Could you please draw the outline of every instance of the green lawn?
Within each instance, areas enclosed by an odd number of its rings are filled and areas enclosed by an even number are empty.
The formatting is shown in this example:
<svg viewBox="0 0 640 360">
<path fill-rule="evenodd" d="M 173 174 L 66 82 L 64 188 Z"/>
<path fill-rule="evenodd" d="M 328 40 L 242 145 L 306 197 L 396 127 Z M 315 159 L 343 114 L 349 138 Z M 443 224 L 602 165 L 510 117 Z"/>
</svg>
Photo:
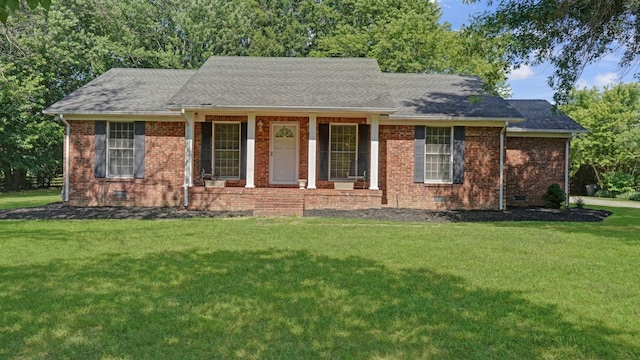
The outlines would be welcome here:
<svg viewBox="0 0 640 360">
<path fill-rule="evenodd" d="M 240 219 L 53 221 L 0 221 L 0 359 L 71 358 L 77 359 L 244 358 L 304 359 L 308 358 L 405 359 L 640 359 L 640 209 L 611 209 L 615 214 L 604 222 L 595 224 L 557 223 L 431 224 L 302 218 Z"/>
<path fill-rule="evenodd" d="M 33 207 L 61 201 L 60 192 L 62 191 L 58 188 L 54 188 L 50 189 L 42 189 L 17 192 L 0 193 L 0 210 L 7 209 L 18 208 Z"/>
</svg>

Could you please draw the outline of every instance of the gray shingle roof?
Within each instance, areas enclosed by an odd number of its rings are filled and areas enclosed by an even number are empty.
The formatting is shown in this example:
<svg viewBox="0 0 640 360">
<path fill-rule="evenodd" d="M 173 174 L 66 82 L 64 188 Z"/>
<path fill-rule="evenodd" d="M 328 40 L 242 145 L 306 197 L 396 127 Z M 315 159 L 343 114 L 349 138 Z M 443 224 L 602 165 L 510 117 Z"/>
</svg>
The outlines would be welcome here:
<svg viewBox="0 0 640 360">
<path fill-rule="evenodd" d="M 299 109 L 339 109 L 385 113 L 392 112 L 395 107 L 375 59 L 353 58 L 279 58 L 257 57 L 212 57 L 201 67 L 189 82 L 172 97 L 168 103 L 170 108 L 187 108 L 191 109 L 206 108 L 233 108 L 276 109 L 280 108 Z"/>
<path fill-rule="evenodd" d="M 195 72 L 190 70 L 150 69 L 131 69 L 115 68 L 108 71 L 45 110 L 46 114 L 157 114 L 168 113 L 166 106 L 167 101 L 180 89 Z"/>
<path fill-rule="evenodd" d="M 475 76 L 447 75 L 437 74 L 383 74 L 398 109 L 399 110 L 389 117 L 395 119 L 439 119 L 456 118 L 463 119 L 486 118 L 500 120 L 514 120 L 519 119 L 523 117 L 501 97 L 485 95 L 482 88 L 483 84 L 481 80 Z"/>
<path fill-rule="evenodd" d="M 568 116 L 554 109 L 552 104 L 545 100 L 507 100 L 515 109 L 523 115 L 526 120 L 521 123 L 509 125 L 508 130 L 511 131 L 556 132 L 577 133 L 584 133 L 588 131 Z"/>
</svg>

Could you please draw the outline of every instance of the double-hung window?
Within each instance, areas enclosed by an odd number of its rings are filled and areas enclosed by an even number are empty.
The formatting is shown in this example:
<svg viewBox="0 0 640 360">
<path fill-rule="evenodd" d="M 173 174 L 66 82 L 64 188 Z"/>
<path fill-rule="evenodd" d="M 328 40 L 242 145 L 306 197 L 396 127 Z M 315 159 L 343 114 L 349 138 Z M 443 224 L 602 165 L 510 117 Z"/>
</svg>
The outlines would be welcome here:
<svg viewBox="0 0 640 360">
<path fill-rule="evenodd" d="M 108 145 L 107 165 L 109 177 L 120 178 L 132 178 L 134 175 L 134 123 L 109 122 L 108 137 L 107 145 Z"/>
<path fill-rule="evenodd" d="M 452 129 L 448 127 L 446 128 L 426 127 L 425 142 L 425 183 L 448 183 L 452 182 L 453 161 L 452 142 Z"/>
<path fill-rule="evenodd" d="M 357 132 L 358 126 L 354 124 L 332 124 L 330 128 L 330 149 L 329 174 L 330 180 L 336 180 L 347 179 L 347 177 L 356 175 L 357 167 L 357 155 L 358 149 L 357 142 L 358 136 Z"/>
<path fill-rule="evenodd" d="M 241 130 L 240 123 L 224 122 L 214 123 L 213 130 L 213 171 L 215 176 L 226 179 L 240 179 L 241 154 Z"/>
</svg>

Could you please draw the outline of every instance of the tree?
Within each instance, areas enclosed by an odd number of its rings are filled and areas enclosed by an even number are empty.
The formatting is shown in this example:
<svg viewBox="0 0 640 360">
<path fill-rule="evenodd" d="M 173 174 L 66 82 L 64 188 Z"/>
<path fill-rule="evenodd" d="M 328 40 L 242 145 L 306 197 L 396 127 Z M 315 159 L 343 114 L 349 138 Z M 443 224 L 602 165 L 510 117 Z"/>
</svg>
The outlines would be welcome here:
<svg viewBox="0 0 640 360">
<path fill-rule="evenodd" d="M 566 101 L 570 92 L 585 66 L 594 62 L 607 55 L 621 53 L 619 64 L 621 68 L 628 69 L 640 59 L 640 0 L 503 0 L 498 3 L 495 11 L 486 13 L 476 18 L 471 28 L 487 33 L 491 37 L 511 37 L 507 49 L 512 63 L 516 66 L 523 64 L 540 64 L 547 61 L 555 66 L 555 72 L 549 79 L 549 83 L 556 91 L 555 100 L 559 103 Z M 478 0 L 465 0 L 472 3 Z M 488 0 L 489 5 L 494 1 Z"/>
<path fill-rule="evenodd" d="M 10 13 L 19 9 L 20 5 L 20 0 L 0 0 L 0 23 L 6 24 L 8 17 Z M 51 3 L 51 0 L 25 0 L 31 10 L 40 5 L 45 9 L 48 9 Z"/>
<path fill-rule="evenodd" d="M 335 29 L 317 40 L 318 47 L 310 52 L 312 56 L 335 56 L 368 57 L 376 58 L 383 72 L 466 74 L 474 74 L 480 76 L 485 82 L 487 89 L 506 95 L 508 91 L 505 84 L 505 72 L 509 65 L 506 60 L 504 43 L 500 37 L 488 40 L 477 33 L 465 31 L 452 31 L 449 24 L 440 24 L 440 7 L 433 2 L 425 1 L 360 1 L 351 3 L 352 8 L 337 20 L 338 24 Z"/>
<path fill-rule="evenodd" d="M 600 90 L 596 88 L 580 90 L 573 90 L 569 95 L 567 104 L 561 106 L 560 110 L 573 118 L 590 132 L 572 140 L 571 158 L 573 169 L 577 170 L 582 166 L 588 166 L 592 168 L 601 186 L 608 188 L 606 180 L 616 176 L 628 175 L 635 179 L 640 169 L 640 84 L 636 83 L 622 84 Z"/>
<path fill-rule="evenodd" d="M 451 31 L 450 26 L 439 24 L 439 6 L 428 1 L 391 0 L 248 0 L 59 0 L 52 3 L 47 12 L 42 6 L 29 9 L 26 5 L 11 14 L 6 25 L 0 24 L 0 120 L 0 166 L 16 187 L 23 187 L 27 174 L 34 177 L 60 170 L 63 129 L 40 111 L 113 67 L 194 69 L 200 67 L 211 55 L 268 56 L 344 56 L 375 57 L 384 71 L 453 73 L 476 74 L 482 77 L 492 89 L 503 90 L 507 65 L 501 40 L 488 41 L 474 33 Z"/>
</svg>

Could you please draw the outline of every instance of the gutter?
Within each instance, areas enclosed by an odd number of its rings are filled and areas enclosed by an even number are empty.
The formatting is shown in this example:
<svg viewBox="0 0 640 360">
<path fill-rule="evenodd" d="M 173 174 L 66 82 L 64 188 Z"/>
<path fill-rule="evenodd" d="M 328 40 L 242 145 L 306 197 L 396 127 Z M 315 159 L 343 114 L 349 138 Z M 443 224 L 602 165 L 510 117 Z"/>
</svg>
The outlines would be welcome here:
<svg viewBox="0 0 640 360">
<path fill-rule="evenodd" d="M 506 130 L 510 122 L 506 121 L 500 133 L 500 163 L 499 196 L 499 208 L 501 211 L 505 210 L 504 201 L 504 160 L 505 140 Z"/>
<path fill-rule="evenodd" d="M 572 139 L 575 135 L 575 133 L 572 133 L 570 137 L 567 140 L 565 144 L 565 209 L 568 209 L 570 201 L 569 196 L 569 178 L 570 156 L 570 143 Z"/>
<path fill-rule="evenodd" d="M 65 160 L 64 169 L 64 180 L 63 201 L 68 204 L 69 198 L 69 184 L 70 168 L 69 170 L 70 162 L 70 126 L 69 122 L 65 119 L 63 114 L 59 114 L 57 117 L 60 119 L 65 126 L 64 145 L 64 156 Z"/>
<path fill-rule="evenodd" d="M 348 112 L 361 113 L 384 114 L 392 114 L 399 110 L 394 107 L 335 107 L 329 106 L 325 107 L 319 106 L 276 106 L 254 105 L 226 105 L 198 104 L 184 104 L 180 105 L 174 104 L 168 104 L 165 109 L 172 110 L 178 110 L 185 111 L 186 108 L 190 111 L 232 111 L 255 112 L 273 112 L 294 111 L 315 113 L 332 112 Z"/>
</svg>

